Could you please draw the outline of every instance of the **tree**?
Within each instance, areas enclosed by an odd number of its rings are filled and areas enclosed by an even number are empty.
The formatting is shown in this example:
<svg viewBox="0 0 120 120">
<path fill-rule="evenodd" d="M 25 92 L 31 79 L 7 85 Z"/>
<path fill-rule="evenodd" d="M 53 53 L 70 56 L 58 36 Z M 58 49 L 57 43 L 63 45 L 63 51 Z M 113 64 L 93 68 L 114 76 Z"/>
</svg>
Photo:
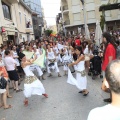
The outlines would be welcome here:
<svg viewBox="0 0 120 120">
<path fill-rule="evenodd" d="M 53 34 L 53 30 L 45 30 L 45 34 L 46 36 L 50 36 L 51 34 L 52 32 Z"/>
</svg>

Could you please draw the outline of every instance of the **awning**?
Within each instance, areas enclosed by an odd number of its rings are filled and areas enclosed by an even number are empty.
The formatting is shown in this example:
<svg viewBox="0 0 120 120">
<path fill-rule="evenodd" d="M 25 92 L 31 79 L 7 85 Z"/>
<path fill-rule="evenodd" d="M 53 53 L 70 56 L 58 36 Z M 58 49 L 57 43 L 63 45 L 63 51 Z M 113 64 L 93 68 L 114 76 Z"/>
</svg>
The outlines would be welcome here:
<svg viewBox="0 0 120 120">
<path fill-rule="evenodd" d="M 11 31 L 7 31 L 8 35 L 15 35 L 15 32 Z"/>
</svg>

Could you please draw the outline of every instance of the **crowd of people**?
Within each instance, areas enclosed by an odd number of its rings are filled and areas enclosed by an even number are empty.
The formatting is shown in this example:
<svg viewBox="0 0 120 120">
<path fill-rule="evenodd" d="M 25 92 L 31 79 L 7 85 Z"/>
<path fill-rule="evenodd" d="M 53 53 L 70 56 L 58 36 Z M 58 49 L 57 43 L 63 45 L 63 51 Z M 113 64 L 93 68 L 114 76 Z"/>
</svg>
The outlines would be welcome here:
<svg viewBox="0 0 120 120">
<path fill-rule="evenodd" d="M 11 105 L 8 105 L 7 100 L 7 98 L 12 98 L 12 97 L 9 93 L 9 87 L 17 92 L 19 92 L 23 91 L 25 96 L 24 105 L 27 106 L 28 104 L 28 98 L 35 94 L 40 95 L 42 95 L 48 98 L 48 96 L 45 91 L 45 89 L 43 85 L 40 81 L 40 79 L 45 80 L 44 73 L 47 71 L 48 75 L 47 77 L 51 77 L 55 71 L 58 75 L 58 77 L 62 77 L 59 69 L 59 65 L 64 67 L 62 68 L 64 71 L 64 75 L 67 75 L 69 69 L 73 74 L 76 70 L 76 79 L 78 87 L 80 91 L 78 92 L 83 94 L 83 96 L 87 96 L 89 92 L 87 89 L 87 81 L 86 72 L 89 72 L 90 66 L 90 62 L 94 57 L 94 51 L 98 50 L 98 55 L 101 57 L 102 61 L 102 65 L 103 77 L 102 90 L 103 90 L 110 93 L 110 98 L 106 99 L 103 100 L 106 102 L 111 102 L 113 101 L 112 97 L 113 93 L 115 93 L 119 94 L 120 84 L 116 84 L 120 82 L 114 74 L 114 70 L 120 72 L 117 68 L 112 70 L 113 65 L 116 64 L 115 65 L 119 64 L 118 67 L 120 65 L 119 60 L 115 61 L 112 63 L 110 62 L 116 59 L 120 59 L 120 35 L 113 35 L 113 36 L 109 33 L 105 32 L 104 34 L 103 32 L 103 42 L 98 46 L 97 46 L 95 41 L 94 40 L 94 35 L 90 35 L 93 40 L 86 40 L 84 36 L 60 37 L 42 37 L 41 40 L 36 39 L 35 41 L 31 41 L 29 44 L 28 41 L 20 43 L 19 45 L 15 45 L 12 43 L 7 46 L 8 45 L 1 45 L 0 52 L 0 78 L 2 82 L 0 84 L 0 93 L 2 96 L 2 100 L 0 104 L 0 108 L 4 106 L 4 110 L 5 109 L 11 108 Z M 41 64 L 44 64 L 42 65 L 38 64 L 37 65 L 35 61 L 42 57 L 41 56 L 44 58 Z M 23 90 L 19 88 L 19 85 L 24 78 L 24 92 Z M 92 111 L 89 116 L 89 120 L 94 120 L 93 116 L 96 112 Z M 113 77 L 108 75 L 109 74 L 113 74 Z M 108 68 L 107 67 L 109 63 L 111 63 Z M 114 83 L 114 78 L 115 78 L 116 83 Z M 10 86 L 10 83 L 12 83 L 12 86 Z M 118 76 L 119 79 L 119 75 L 116 73 Z M 115 85 L 112 85 L 113 82 Z M 102 54 L 99 53 L 104 53 Z"/>
</svg>

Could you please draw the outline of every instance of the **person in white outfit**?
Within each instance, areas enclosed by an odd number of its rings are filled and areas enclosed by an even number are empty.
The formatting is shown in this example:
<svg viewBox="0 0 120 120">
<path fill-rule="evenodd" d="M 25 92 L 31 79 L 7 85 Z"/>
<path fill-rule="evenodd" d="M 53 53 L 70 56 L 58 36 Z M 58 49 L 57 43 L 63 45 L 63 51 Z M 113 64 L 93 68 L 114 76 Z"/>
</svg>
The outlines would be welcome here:
<svg viewBox="0 0 120 120">
<path fill-rule="evenodd" d="M 56 58 L 55 53 L 52 48 L 51 48 L 49 44 L 47 46 L 47 68 L 49 75 L 48 77 L 52 76 L 50 66 L 51 62 L 54 66 L 53 66 L 55 70 L 55 72 L 59 73 L 58 74 L 58 77 L 61 77 L 61 75 L 60 75 L 58 66 Z"/>
<path fill-rule="evenodd" d="M 82 47 L 81 46 L 77 46 L 75 49 L 75 53 L 77 54 L 77 60 L 74 62 L 68 65 L 70 67 L 71 66 L 75 66 L 76 73 L 76 77 L 77 83 L 79 87 L 80 91 L 79 93 L 83 93 L 83 96 L 87 96 L 89 92 L 88 93 L 87 86 L 87 79 L 85 71 L 85 60 L 84 62 L 85 58 L 82 52 Z"/>
<path fill-rule="evenodd" d="M 40 66 L 33 64 L 30 65 L 30 70 L 33 71 L 35 71 L 36 70 L 40 79 L 41 76 L 44 81 L 45 79 L 43 75 L 43 73 L 40 67 Z M 34 53 L 31 59 L 34 58 L 38 57 L 38 53 L 36 54 Z M 30 53 L 32 50 L 32 49 L 29 45 L 27 49 L 29 50 Z"/>
<path fill-rule="evenodd" d="M 64 56 L 63 56 L 62 60 L 63 58 L 63 65 L 64 63 L 63 69 L 65 74 L 63 75 L 66 75 L 68 70 L 68 64 L 72 62 L 71 54 L 68 52 L 70 52 L 68 48 L 69 47 L 65 47 L 63 51 Z"/>
<path fill-rule="evenodd" d="M 43 85 L 40 81 L 33 73 L 30 69 L 30 65 L 34 62 L 36 58 L 32 59 L 28 61 L 26 58 L 26 57 L 22 52 L 20 55 L 20 59 L 22 60 L 21 64 L 26 76 L 24 86 L 24 97 L 25 95 L 24 105 L 27 106 L 28 104 L 28 98 L 32 96 L 30 95 L 42 95 L 46 97 L 47 99 L 48 96 L 45 92 L 44 86 Z"/>
<path fill-rule="evenodd" d="M 87 45 L 86 46 L 86 47 L 84 51 L 85 58 L 86 66 L 87 70 L 89 70 L 90 64 L 90 59 L 93 58 L 93 44 L 91 43 Z"/>
</svg>

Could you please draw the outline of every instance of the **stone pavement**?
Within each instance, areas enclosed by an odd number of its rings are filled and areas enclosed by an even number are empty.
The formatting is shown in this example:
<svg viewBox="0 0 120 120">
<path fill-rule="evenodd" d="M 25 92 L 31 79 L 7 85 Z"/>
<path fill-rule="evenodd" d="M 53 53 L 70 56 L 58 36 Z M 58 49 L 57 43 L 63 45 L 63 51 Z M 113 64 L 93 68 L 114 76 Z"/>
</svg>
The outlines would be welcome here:
<svg viewBox="0 0 120 120">
<path fill-rule="evenodd" d="M 102 79 L 100 79 L 92 80 L 91 77 L 88 77 L 88 89 L 90 93 L 85 98 L 82 94 L 78 93 L 79 90 L 74 86 L 71 85 L 66 82 L 67 80 L 67 76 L 63 76 L 64 73 L 63 72 L 62 68 L 60 68 L 62 77 L 60 78 L 58 78 L 56 73 L 53 74 L 55 75 L 49 78 L 48 78 L 46 73 L 46 80 L 42 82 L 49 96 L 47 99 L 42 96 L 33 96 L 30 98 L 29 99 L 29 105 L 28 107 L 24 107 L 23 103 L 24 97 L 23 92 L 17 93 L 12 90 L 10 91 L 13 98 L 9 99 L 8 98 L 8 103 L 12 105 L 12 108 L 7 110 L 5 110 L 2 108 L 0 108 L 0 120 L 3 118 L 5 118 L 5 120 L 87 120 L 87 117 L 90 110 L 96 107 L 102 106 L 106 104 L 106 103 L 103 102 L 103 98 L 109 97 L 107 96 L 109 95 L 103 92 L 102 91 L 100 87 L 101 87 Z M 23 89 L 23 81 L 20 87 Z"/>
</svg>

